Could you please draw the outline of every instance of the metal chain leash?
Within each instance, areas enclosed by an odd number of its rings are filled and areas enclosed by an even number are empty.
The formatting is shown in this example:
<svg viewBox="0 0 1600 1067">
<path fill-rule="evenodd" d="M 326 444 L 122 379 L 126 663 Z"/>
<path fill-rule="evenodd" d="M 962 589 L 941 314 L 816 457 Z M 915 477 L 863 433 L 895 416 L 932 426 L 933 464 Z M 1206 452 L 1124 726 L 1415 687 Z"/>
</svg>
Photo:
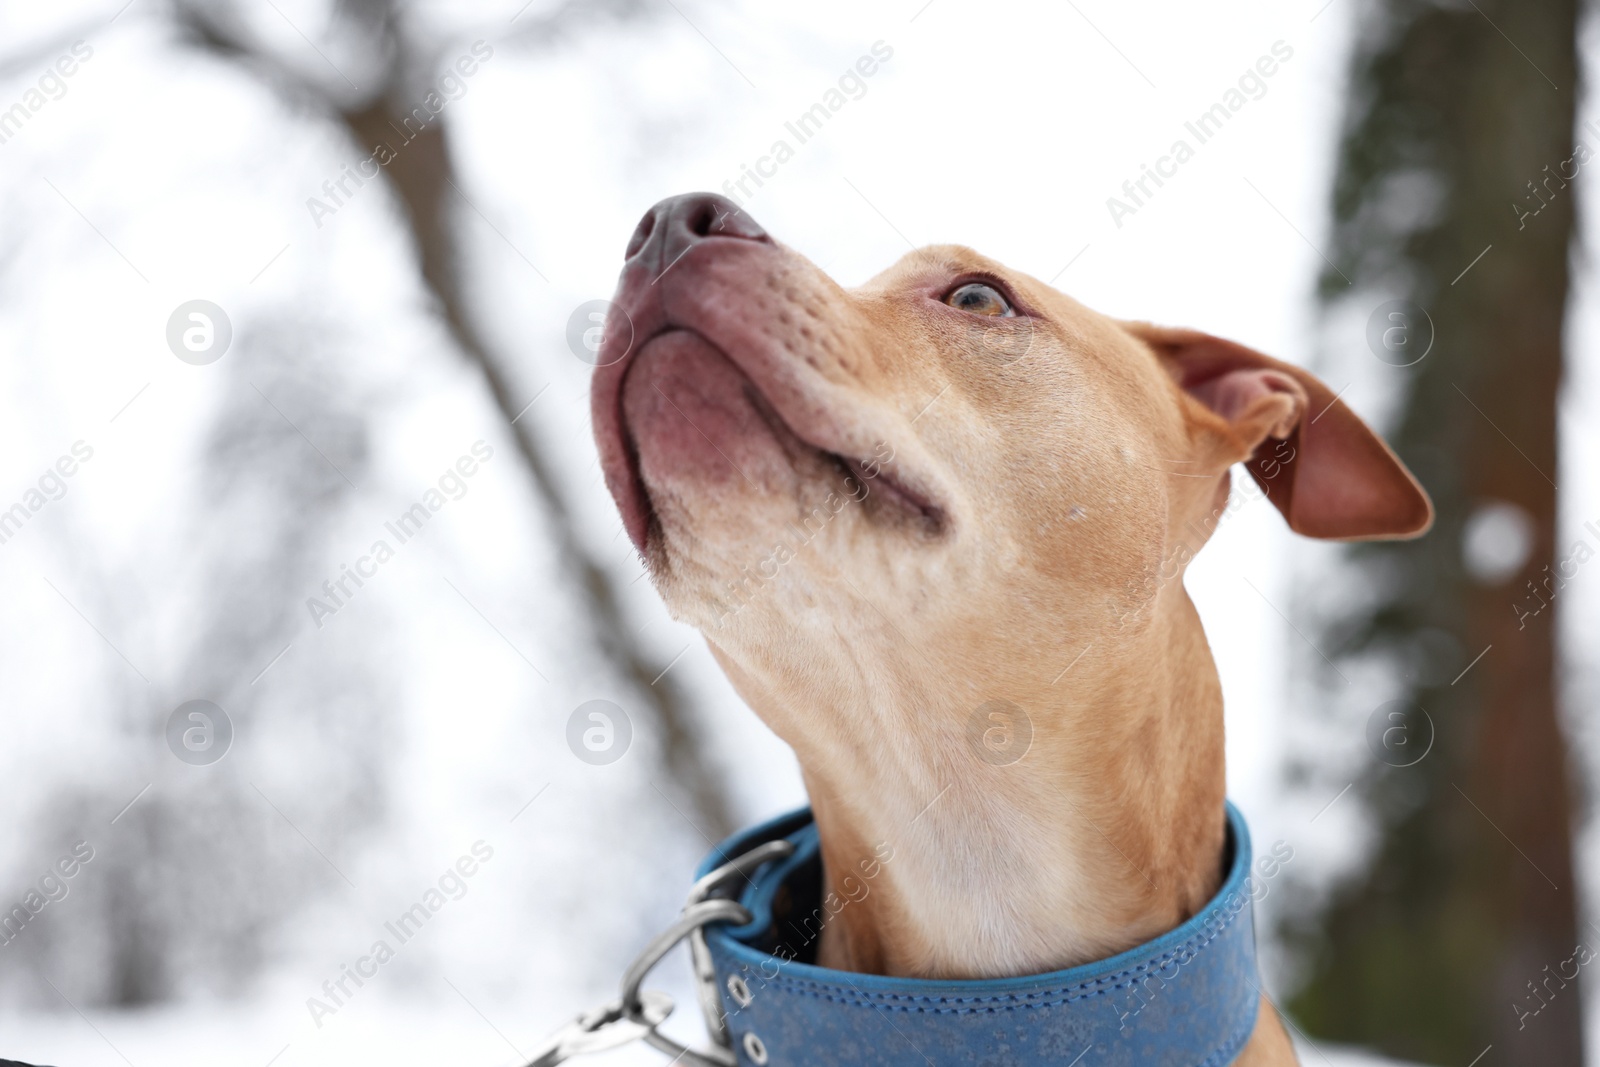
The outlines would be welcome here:
<svg viewBox="0 0 1600 1067">
<path fill-rule="evenodd" d="M 625 971 L 619 997 L 581 1015 L 554 1034 L 539 1049 L 527 1067 L 553 1067 L 576 1057 L 606 1051 L 641 1040 L 688 1067 L 736 1067 L 736 1058 L 728 1036 L 715 979 L 715 970 L 704 936 L 704 926 L 722 921 L 740 925 L 750 922 L 752 913 L 734 900 L 715 895 L 735 878 L 745 878 L 768 861 L 789 856 L 795 847 L 786 840 L 774 840 L 759 845 L 702 877 L 692 888 L 680 917 L 653 939 Z M 672 998 L 663 992 L 641 990 L 642 982 L 666 954 L 685 938 L 689 939 L 694 976 L 700 1004 L 713 1044 L 709 1050 L 694 1051 L 657 1031 L 675 1007 Z"/>
</svg>

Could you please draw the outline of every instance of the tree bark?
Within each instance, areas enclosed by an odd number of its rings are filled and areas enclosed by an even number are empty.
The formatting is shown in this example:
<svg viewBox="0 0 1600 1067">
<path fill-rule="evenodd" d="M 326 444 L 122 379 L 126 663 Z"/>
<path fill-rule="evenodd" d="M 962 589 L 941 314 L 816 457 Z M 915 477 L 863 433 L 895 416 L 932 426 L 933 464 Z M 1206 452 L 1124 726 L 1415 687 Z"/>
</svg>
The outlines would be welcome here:
<svg viewBox="0 0 1600 1067">
<path fill-rule="evenodd" d="M 1330 303 L 1376 292 L 1360 309 L 1405 297 L 1425 307 L 1436 336 L 1427 358 L 1395 373 L 1406 402 L 1390 440 L 1432 493 L 1440 516 L 1433 532 L 1418 542 L 1357 548 L 1350 561 L 1383 591 L 1375 607 L 1339 621 L 1331 635 L 1345 656 L 1393 662 L 1399 695 L 1425 708 L 1437 733 L 1431 754 L 1413 767 L 1374 765 L 1359 786 L 1383 836 L 1369 869 L 1338 892 L 1328 913 L 1303 927 L 1312 977 L 1290 1007 L 1312 1033 L 1431 1063 L 1582 1064 L 1581 1001 L 1572 963 L 1577 932 L 1567 757 L 1557 710 L 1556 599 L 1535 617 L 1518 614 L 1556 559 L 1558 458 L 1557 417 L 1575 187 L 1559 178 L 1533 198 L 1529 185 L 1572 165 L 1577 78 L 1574 0 L 1476 1 L 1461 8 L 1377 0 L 1357 53 L 1335 196 L 1335 261 L 1348 279 L 1329 272 L 1322 291 Z M 1461 547 L 1470 516 L 1495 502 L 1515 505 L 1530 520 L 1531 550 L 1517 574 L 1498 580 L 1470 570 Z"/>
</svg>

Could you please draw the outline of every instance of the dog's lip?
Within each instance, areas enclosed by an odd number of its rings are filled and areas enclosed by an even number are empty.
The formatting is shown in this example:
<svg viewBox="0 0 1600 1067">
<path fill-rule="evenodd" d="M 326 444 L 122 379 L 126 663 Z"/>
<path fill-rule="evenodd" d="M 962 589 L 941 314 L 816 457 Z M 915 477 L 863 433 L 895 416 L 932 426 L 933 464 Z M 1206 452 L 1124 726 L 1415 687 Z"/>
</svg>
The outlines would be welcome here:
<svg viewBox="0 0 1600 1067">
<path fill-rule="evenodd" d="M 903 513 L 914 515 L 930 533 L 943 530 L 947 514 L 930 496 L 914 488 L 872 456 L 862 458 L 840 451 L 796 429 L 757 381 L 744 374 L 752 403 L 777 436 L 786 436 L 832 461 L 854 478 L 858 487 L 873 486 Z M 619 376 L 617 427 L 628 463 L 624 496 L 628 503 L 624 510 L 625 524 L 641 553 L 646 552 L 651 531 L 660 529 L 640 468 L 637 442 L 625 413 L 620 412 L 620 396 L 637 361 L 634 357 L 655 341 L 674 334 L 690 334 L 723 355 L 743 374 L 743 367 L 732 356 L 698 331 L 675 325 L 666 325 L 632 346 L 627 358 L 628 365 Z"/>
<path fill-rule="evenodd" d="M 834 453 L 829 453 L 847 467 L 860 486 L 874 485 L 880 488 L 903 510 L 917 516 L 927 532 L 937 535 L 945 529 L 949 518 L 946 510 L 926 494 L 912 487 L 902 478 L 885 466 L 876 464 L 869 470 L 866 462 Z"/>
<path fill-rule="evenodd" d="M 632 330 L 606 330 L 591 389 L 591 414 L 605 480 L 621 511 L 625 529 L 638 551 L 647 558 L 655 517 L 639 467 L 637 451 L 622 410 L 622 386 L 640 351 L 657 338 L 675 330 L 689 331 L 724 355 L 748 380 L 769 411 L 798 442 L 837 459 L 860 480 L 881 486 L 883 496 L 918 514 L 927 530 L 936 533 L 944 531 L 949 513 L 931 479 L 898 461 L 901 450 L 882 438 L 870 442 L 858 428 L 864 417 L 842 417 L 830 408 L 828 382 L 806 380 L 812 375 L 790 355 L 775 353 L 764 346 L 725 343 L 725 336 L 736 333 L 724 311 L 741 294 L 725 291 L 718 300 L 689 299 L 709 287 L 725 286 L 730 275 L 736 288 L 752 278 L 767 279 L 780 265 L 774 257 L 790 253 L 775 246 L 750 242 L 710 241 L 690 250 L 662 276 L 652 278 L 625 268 L 612 311 L 624 314 Z M 886 444 L 895 458 L 880 458 Z"/>
</svg>

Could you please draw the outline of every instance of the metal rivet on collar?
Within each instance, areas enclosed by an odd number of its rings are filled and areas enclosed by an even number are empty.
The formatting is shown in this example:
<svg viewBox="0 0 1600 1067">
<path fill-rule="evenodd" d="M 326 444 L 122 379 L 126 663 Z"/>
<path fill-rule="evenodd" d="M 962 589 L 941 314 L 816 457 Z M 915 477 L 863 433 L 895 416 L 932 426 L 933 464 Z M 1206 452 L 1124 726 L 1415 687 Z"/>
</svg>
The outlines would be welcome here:
<svg viewBox="0 0 1600 1067">
<path fill-rule="evenodd" d="M 759 1066 L 767 1064 L 768 1060 L 768 1054 L 762 1041 L 754 1032 L 746 1032 L 742 1041 L 744 1051 L 751 1061 Z"/>
<path fill-rule="evenodd" d="M 754 998 L 746 982 L 739 974 L 729 975 L 726 984 L 728 991 L 740 1008 L 748 1007 Z"/>
</svg>

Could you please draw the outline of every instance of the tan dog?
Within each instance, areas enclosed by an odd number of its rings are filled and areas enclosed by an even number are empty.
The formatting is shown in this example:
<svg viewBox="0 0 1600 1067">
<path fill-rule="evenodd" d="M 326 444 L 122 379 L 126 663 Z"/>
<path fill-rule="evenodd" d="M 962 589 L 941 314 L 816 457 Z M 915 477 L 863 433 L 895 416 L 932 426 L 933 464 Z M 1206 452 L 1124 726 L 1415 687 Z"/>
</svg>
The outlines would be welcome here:
<svg viewBox="0 0 1600 1067">
<path fill-rule="evenodd" d="M 1115 321 L 961 246 L 919 249 L 859 289 L 847 292 L 721 197 L 696 194 L 665 200 L 645 216 L 631 243 L 593 386 L 593 421 L 608 485 L 670 611 L 699 629 L 742 697 L 798 753 L 829 871 L 849 871 L 881 841 L 895 848 L 871 894 L 829 922 L 817 951 L 824 967 L 942 979 L 1037 973 L 1102 959 L 1166 932 L 1199 910 L 1220 886 L 1224 828 L 1223 710 L 1218 675 L 1181 573 L 1228 500 L 1230 466 L 1243 461 L 1296 532 L 1334 539 L 1417 536 L 1432 522 L 1429 499 L 1388 448 L 1317 379 L 1297 368 L 1201 333 Z M 1276 1015 L 1267 1004 L 1239 1064 L 1294 1063 L 1294 1052 Z M 998 750 L 982 736 L 995 707 L 1004 732 Z"/>
</svg>

